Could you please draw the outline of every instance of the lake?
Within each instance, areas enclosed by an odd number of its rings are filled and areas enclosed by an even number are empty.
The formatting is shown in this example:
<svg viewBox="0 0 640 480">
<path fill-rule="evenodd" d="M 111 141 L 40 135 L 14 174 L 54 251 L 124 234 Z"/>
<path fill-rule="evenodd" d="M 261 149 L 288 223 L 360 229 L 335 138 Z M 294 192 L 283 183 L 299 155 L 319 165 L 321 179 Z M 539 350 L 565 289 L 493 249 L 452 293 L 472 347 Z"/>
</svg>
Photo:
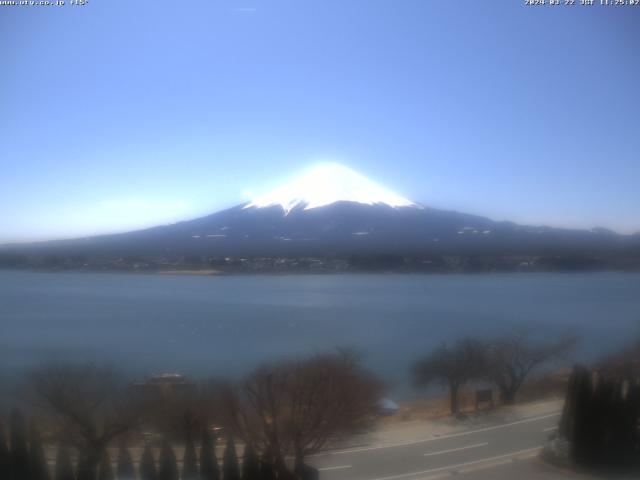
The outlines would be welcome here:
<svg viewBox="0 0 640 480">
<path fill-rule="evenodd" d="M 0 271 L 0 376 L 45 362 L 76 360 L 112 363 L 139 377 L 150 372 L 178 371 L 197 376 L 235 376 L 245 373 L 262 361 L 322 352 L 335 347 L 355 347 L 362 353 L 365 365 L 384 376 L 399 395 L 410 394 L 408 367 L 420 356 L 436 346 L 464 335 L 485 337 L 523 325 L 534 326 L 539 335 L 552 338 L 567 330 L 580 332 L 582 339 L 575 358 L 588 361 L 640 337 L 640 273 L 445 275 L 374 274 L 250 276 L 182 276 L 100 273 L 45 273 Z"/>
</svg>

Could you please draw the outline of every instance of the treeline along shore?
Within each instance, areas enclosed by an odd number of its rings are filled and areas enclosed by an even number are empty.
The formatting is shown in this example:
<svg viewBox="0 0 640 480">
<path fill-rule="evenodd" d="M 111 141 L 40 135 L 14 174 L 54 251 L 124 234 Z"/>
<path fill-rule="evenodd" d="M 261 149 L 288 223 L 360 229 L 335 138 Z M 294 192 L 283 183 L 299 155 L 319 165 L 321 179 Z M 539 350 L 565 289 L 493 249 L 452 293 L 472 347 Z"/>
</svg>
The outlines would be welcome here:
<svg viewBox="0 0 640 480">
<path fill-rule="evenodd" d="M 130 382 L 112 368 L 87 364 L 44 365 L 28 371 L 12 397 L 14 407 L 0 410 L 0 478 L 9 480 L 317 480 L 319 471 L 305 463 L 309 456 L 336 445 L 355 434 L 372 430 L 380 415 L 389 415 L 388 402 L 381 401 L 386 390 L 376 375 L 360 366 L 359 356 L 347 348 L 305 358 L 263 364 L 238 381 L 192 381 L 179 374 L 157 374 L 141 382 Z M 606 469 L 613 467 L 637 471 L 640 466 L 640 346 L 636 346 L 587 368 L 575 367 L 568 384 L 565 406 L 558 432 L 546 447 L 545 458 L 571 468 Z M 524 331 L 486 340 L 464 338 L 433 350 L 416 361 L 411 371 L 417 388 L 436 382 L 446 387 L 450 396 L 450 413 L 457 418 L 465 415 L 459 404 L 460 389 L 472 382 L 484 381 L 483 398 L 492 400 L 495 389 L 502 404 L 514 404 L 535 370 L 555 359 L 566 358 L 576 340 L 571 336 L 534 343 Z"/>
<path fill-rule="evenodd" d="M 0 269 L 28 269 L 42 271 L 101 271 L 198 274 L 311 273 L 384 272 L 409 273 L 483 273 L 593 271 L 640 271 L 640 253 L 617 253 L 605 254 L 573 253 L 538 255 L 491 255 L 485 254 L 447 255 L 354 254 L 341 256 L 269 257 L 254 256 L 248 257 L 188 256 L 96 256 L 49 254 L 45 255 L 8 253 L 0 253 Z"/>
</svg>

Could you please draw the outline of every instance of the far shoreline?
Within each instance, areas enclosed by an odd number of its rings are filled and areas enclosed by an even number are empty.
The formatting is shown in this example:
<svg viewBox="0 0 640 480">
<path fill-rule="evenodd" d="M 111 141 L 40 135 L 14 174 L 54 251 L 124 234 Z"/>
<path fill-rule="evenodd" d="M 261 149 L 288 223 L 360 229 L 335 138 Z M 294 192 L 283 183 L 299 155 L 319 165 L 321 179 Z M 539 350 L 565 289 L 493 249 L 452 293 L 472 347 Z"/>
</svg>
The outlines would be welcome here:
<svg viewBox="0 0 640 480">
<path fill-rule="evenodd" d="M 210 269 L 142 270 L 96 269 L 80 269 L 76 268 L 62 269 L 30 268 L 6 268 L 0 267 L 0 272 L 49 273 L 98 274 L 115 274 L 161 276 L 210 277 L 230 277 L 291 276 L 346 276 L 351 275 L 355 276 L 364 275 L 405 275 L 441 277 L 461 275 L 479 277 L 486 276 L 546 274 L 562 274 L 566 275 L 579 274 L 640 274 L 640 269 L 613 269 L 573 270 L 569 269 L 561 270 L 544 270 L 540 269 L 522 270 L 470 271 L 451 270 L 447 271 L 391 270 L 349 270 L 327 271 L 295 270 L 230 271 Z"/>
<path fill-rule="evenodd" d="M 160 270 L 153 272 L 147 272 L 149 273 L 159 275 L 169 275 L 192 276 L 217 276 L 225 273 L 218 270 L 208 269 L 205 270 Z M 136 273 L 138 272 L 126 271 L 122 273 Z M 141 273 L 146 273 L 145 271 Z"/>
</svg>

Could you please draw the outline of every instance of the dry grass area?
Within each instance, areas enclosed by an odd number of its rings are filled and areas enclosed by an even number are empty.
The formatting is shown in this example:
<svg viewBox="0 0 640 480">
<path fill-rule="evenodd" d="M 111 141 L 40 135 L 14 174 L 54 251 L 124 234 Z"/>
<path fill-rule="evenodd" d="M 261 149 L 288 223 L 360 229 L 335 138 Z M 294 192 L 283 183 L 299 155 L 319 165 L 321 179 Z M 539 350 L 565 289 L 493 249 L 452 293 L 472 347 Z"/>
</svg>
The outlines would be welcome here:
<svg viewBox="0 0 640 480">
<path fill-rule="evenodd" d="M 405 401 L 399 404 L 399 411 L 394 415 L 383 417 L 378 421 L 381 426 L 403 422 L 412 422 L 437 419 L 450 416 L 449 405 L 449 398 L 446 393 L 441 396 Z M 517 398 L 517 403 L 525 403 L 544 399 L 563 398 L 571 371 L 570 369 L 562 369 L 549 374 L 532 379 L 522 387 Z M 475 397 L 475 390 L 471 388 L 461 389 L 460 396 L 460 403 L 461 413 L 471 413 L 476 412 Z M 500 405 L 499 392 L 493 389 L 494 404 L 496 407 Z M 490 410 L 491 406 L 485 403 L 479 406 L 479 410 Z"/>
<path fill-rule="evenodd" d="M 398 412 L 393 415 L 383 417 L 379 420 L 381 425 L 402 422 L 411 422 L 425 420 L 430 420 L 438 418 L 446 417 L 450 415 L 448 394 L 440 396 L 406 401 L 400 403 Z M 473 389 L 465 389 L 460 392 L 459 400 L 460 402 L 460 408 L 462 413 L 475 411 L 475 398 Z M 483 404 L 482 408 L 489 408 Z"/>
<path fill-rule="evenodd" d="M 564 398 L 570 375 L 572 370 L 568 367 L 563 369 L 557 370 L 550 374 L 533 379 L 522 387 L 521 391 L 517 398 L 518 402 L 525 402 L 538 400 L 550 397 L 555 397 Z"/>
</svg>

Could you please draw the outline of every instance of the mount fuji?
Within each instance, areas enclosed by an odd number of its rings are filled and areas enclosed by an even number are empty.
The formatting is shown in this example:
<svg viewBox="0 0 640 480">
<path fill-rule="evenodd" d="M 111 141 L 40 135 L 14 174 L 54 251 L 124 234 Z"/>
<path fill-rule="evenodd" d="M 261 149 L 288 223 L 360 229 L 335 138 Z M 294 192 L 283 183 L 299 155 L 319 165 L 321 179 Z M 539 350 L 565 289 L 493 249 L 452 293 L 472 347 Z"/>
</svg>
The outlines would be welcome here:
<svg viewBox="0 0 640 480">
<path fill-rule="evenodd" d="M 308 210 L 325 206 L 338 202 L 348 202 L 366 205 L 385 205 L 396 208 L 401 207 L 414 207 L 421 208 L 418 204 L 389 191 L 349 168 L 334 162 L 317 166 L 299 178 L 265 195 L 255 199 L 242 208 L 262 208 L 274 206 L 280 206 L 287 216 L 294 208 L 302 208 Z"/>
<path fill-rule="evenodd" d="M 597 255 L 633 249 L 637 252 L 640 241 L 637 235 L 620 235 L 604 229 L 582 230 L 519 225 L 511 222 L 497 222 L 484 217 L 431 208 L 402 197 L 343 165 L 323 164 L 288 183 L 248 202 L 201 218 L 127 233 L 97 236 L 78 239 L 7 246 L 3 250 L 34 254 L 84 255 L 105 258 L 128 257 L 179 257 L 189 256 L 212 257 L 270 257 L 341 256 L 383 254 L 414 256 L 443 255 L 491 255 L 495 256 L 584 254 Z"/>
</svg>

